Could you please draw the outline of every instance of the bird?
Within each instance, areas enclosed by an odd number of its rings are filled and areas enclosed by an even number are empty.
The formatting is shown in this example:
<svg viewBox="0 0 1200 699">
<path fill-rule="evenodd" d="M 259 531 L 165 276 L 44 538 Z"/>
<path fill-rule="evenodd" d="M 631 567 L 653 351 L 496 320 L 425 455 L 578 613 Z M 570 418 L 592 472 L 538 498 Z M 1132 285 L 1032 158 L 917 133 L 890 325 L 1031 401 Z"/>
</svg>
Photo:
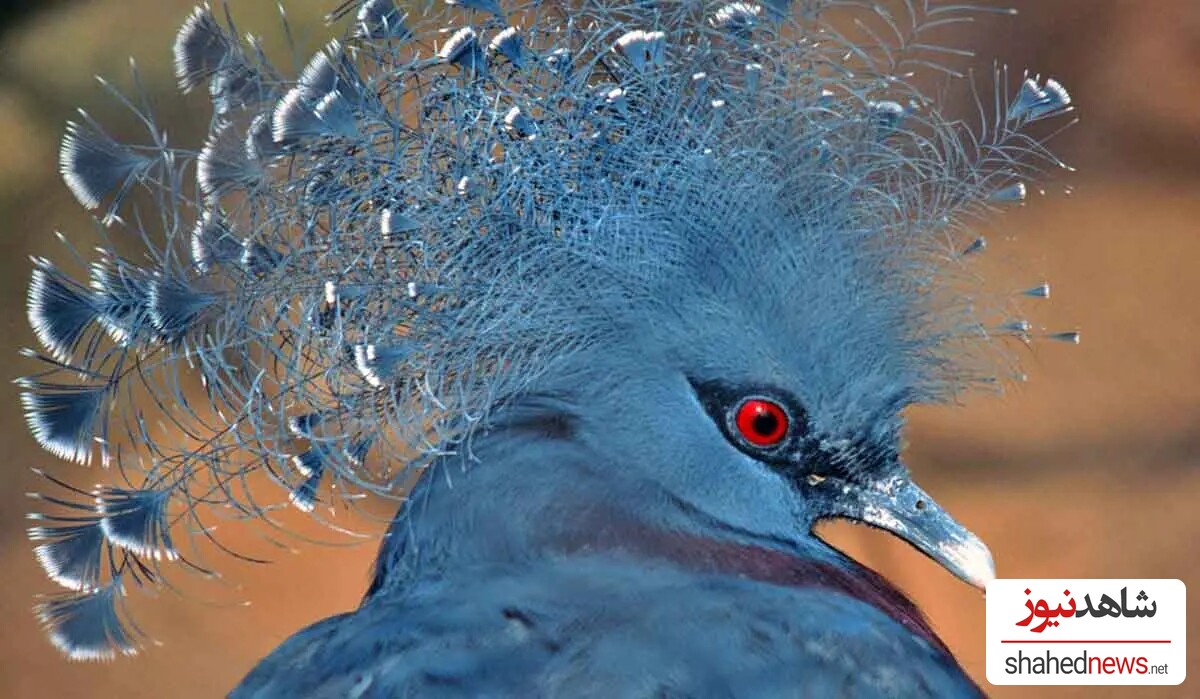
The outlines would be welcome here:
<svg viewBox="0 0 1200 699">
<path fill-rule="evenodd" d="M 122 144 L 85 111 L 68 124 L 58 158 L 67 188 L 97 219 L 104 243 L 85 256 L 63 235 L 68 262 L 34 258 L 27 313 L 41 348 L 22 351 L 41 371 L 17 380 L 32 436 L 60 460 L 106 466 L 113 482 L 89 487 L 44 468 L 29 533 L 42 568 L 63 588 L 34 607 L 53 644 L 69 658 L 101 660 L 137 653 L 147 640 L 128 612 L 131 592 L 164 588 L 189 571 L 220 578 L 213 555 L 255 560 L 221 541 L 228 519 L 284 537 L 299 516 L 351 535 L 336 516 L 368 502 L 395 503 L 360 607 L 300 630 L 252 668 L 230 697 L 555 696 L 978 696 L 982 694 L 916 605 L 891 582 L 813 534 L 826 520 L 850 520 L 897 535 L 966 583 L 981 588 L 996 575 L 989 548 L 917 485 L 901 457 L 905 410 L 999 387 L 1018 377 L 1010 348 L 1044 340 L 1078 343 L 1078 331 L 1045 331 L 1020 316 L 1021 304 L 1049 297 L 1047 282 L 1016 290 L 990 288 L 977 268 L 985 221 L 1026 200 L 1029 185 L 1066 166 L 1043 143 L 1073 106 L 1058 80 L 996 67 L 973 118 L 955 117 L 927 82 L 966 80 L 946 59 L 965 51 L 930 42 L 929 31 L 995 12 L 987 7 L 801 0 L 651 2 L 496 0 L 347 0 L 328 15 L 340 32 L 292 73 L 271 63 L 259 37 L 239 35 L 230 10 L 198 4 L 176 34 L 173 69 L 182 92 L 207 92 L 212 112 L 206 137 L 189 149 L 158 119 L 133 66 L 131 91 L 101 83 L 146 129 L 140 143 Z"/>
</svg>

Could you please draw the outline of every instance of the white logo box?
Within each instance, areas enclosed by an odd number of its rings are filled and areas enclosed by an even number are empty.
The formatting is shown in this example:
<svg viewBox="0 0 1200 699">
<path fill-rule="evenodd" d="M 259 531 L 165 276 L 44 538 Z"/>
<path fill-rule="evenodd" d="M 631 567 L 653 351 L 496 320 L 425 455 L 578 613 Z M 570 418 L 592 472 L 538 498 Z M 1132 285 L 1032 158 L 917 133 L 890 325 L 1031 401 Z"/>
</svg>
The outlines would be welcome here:
<svg viewBox="0 0 1200 699">
<path fill-rule="evenodd" d="M 1174 579 L 995 579 L 986 586 L 986 677 L 994 685 L 1178 685 L 1186 676 L 1186 588 L 1182 581 Z"/>
</svg>

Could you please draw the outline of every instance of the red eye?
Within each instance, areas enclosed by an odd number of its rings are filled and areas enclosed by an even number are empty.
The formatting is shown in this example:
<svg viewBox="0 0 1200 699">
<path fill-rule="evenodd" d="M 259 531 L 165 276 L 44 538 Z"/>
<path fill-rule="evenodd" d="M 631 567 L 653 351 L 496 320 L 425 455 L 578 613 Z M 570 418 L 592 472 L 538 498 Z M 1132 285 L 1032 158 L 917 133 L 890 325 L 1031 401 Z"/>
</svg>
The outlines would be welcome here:
<svg viewBox="0 0 1200 699">
<path fill-rule="evenodd" d="M 789 426 L 788 415 L 781 406 L 771 401 L 756 398 L 747 400 L 739 406 L 735 419 L 735 424 L 742 437 L 752 444 L 759 447 L 769 447 L 778 445 L 787 434 Z"/>
</svg>

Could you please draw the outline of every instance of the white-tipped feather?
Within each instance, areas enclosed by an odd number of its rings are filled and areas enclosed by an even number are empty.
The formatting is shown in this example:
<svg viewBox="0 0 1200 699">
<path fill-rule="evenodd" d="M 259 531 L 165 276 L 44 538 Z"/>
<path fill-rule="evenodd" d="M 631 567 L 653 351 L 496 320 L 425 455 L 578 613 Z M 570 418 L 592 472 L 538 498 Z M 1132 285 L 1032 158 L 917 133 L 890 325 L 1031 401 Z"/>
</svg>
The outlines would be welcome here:
<svg viewBox="0 0 1200 699">
<path fill-rule="evenodd" d="M 342 55 L 342 44 L 336 40 L 331 40 L 323 50 L 316 52 L 301 72 L 297 85 L 303 90 L 306 97 L 311 100 L 315 100 L 339 87 L 339 83 L 346 77 L 339 74 L 337 62 Z"/>
<path fill-rule="evenodd" d="M 872 102 L 868 105 L 873 121 L 881 131 L 885 135 L 900 127 L 907 115 L 907 110 L 903 105 L 891 100 L 881 100 L 883 101 Z"/>
<path fill-rule="evenodd" d="M 50 545 L 39 545 L 34 548 L 35 557 L 49 579 L 67 589 L 78 591 L 88 591 L 94 589 L 94 585 L 82 577 L 64 572 L 64 563 L 56 553 L 56 549 Z"/>
<path fill-rule="evenodd" d="M 148 295 L 149 279 L 144 271 L 127 264 L 107 258 L 91 264 L 89 268 L 91 289 L 95 292 L 100 308 L 99 323 L 118 345 L 127 346 L 141 338 L 142 332 L 149 324 Z"/>
<path fill-rule="evenodd" d="M 639 72 L 645 71 L 662 64 L 665 59 L 666 35 L 661 31 L 632 30 L 618 37 L 612 49 L 624 56 L 631 66 Z"/>
<path fill-rule="evenodd" d="M 127 629 L 121 618 L 124 595 L 124 590 L 120 579 L 115 579 L 102 587 L 91 591 L 71 593 L 50 598 L 35 606 L 35 613 L 46 631 L 52 644 L 69 659 L 75 661 L 106 661 L 114 659 L 119 654 L 129 656 L 135 655 L 139 649 L 135 638 L 136 629 Z"/>
<path fill-rule="evenodd" d="M 762 9 L 758 4 L 739 2 L 735 2 L 720 7 L 715 11 L 710 19 L 710 23 L 715 28 L 739 36 L 747 36 L 757 26 Z"/>
<path fill-rule="evenodd" d="M 401 13 L 392 0 L 368 0 L 360 6 L 356 19 L 356 36 L 361 39 L 396 40 L 405 40 L 411 37 L 411 30 L 404 24 L 408 14 Z"/>
<path fill-rule="evenodd" d="M 252 190 L 261 185 L 265 174 L 260 163 L 248 157 L 243 137 L 229 122 L 218 122 L 211 131 L 197 158 L 197 182 L 203 195 L 210 201 L 237 190 Z"/>
<path fill-rule="evenodd" d="M 97 522 L 72 525 L 46 526 L 31 527 L 28 531 L 29 540 L 49 542 L 35 546 L 34 553 L 39 563 L 49 578 L 65 588 L 77 591 L 90 591 L 100 586 L 101 575 L 103 535 Z"/>
<path fill-rule="evenodd" d="M 446 62 L 453 64 L 465 71 L 480 74 L 486 73 L 486 61 L 480 46 L 476 32 L 471 27 L 463 27 L 455 32 L 443 45 L 438 53 L 439 57 Z"/>
<path fill-rule="evenodd" d="M 1047 79 L 1043 87 L 1043 91 L 1046 96 L 1042 104 L 1035 107 L 1033 117 L 1038 118 L 1060 112 L 1071 105 L 1071 98 L 1069 92 L 1057 81 L 1053 79 Z"/>
<path fill-rule="evenodd" d="M 536 125 L 534 121 L 522 112 L 519 107 L 513 106 L 506 114 L 503 121 L 507 131 L 515 137 L 520 138 L 532 138 L 536 133 Z"/>
<path fill-rule="evenodd" d="M 628 99 L 627 101 L 625 90 L 619 87 L 615 87 L 607 90 L 603 95 L 604 104 L 623 116 L 628 114 Z"/>
<path fill-rule="evenodd" d="M 322 467 L 307 474 L 304 480 L 292 488 L 289 494 L 289 501 L 297 508 L 305 512 L 311 512 L 315 507 L 317 500 L 316 494 L 324 476 L 324 468 Z"/>
<path fill-rule="evenodd" d="M 307 97 L 305 88 L 299 86 L 290 90 L 278 103 L 273 112 L 272 121 L 272 137 L 275 143 L 286 144 L 321 131 L 320 122 L 315 113 L 312 105 Z"/>
<path fill-rule="evenodd" d="M 257 115 L 252 121 L 246 133 L 244 143 L 244 151 L 247 159 L 261 163 L 268 161 L 282 153 L 282 147 L 274 140 L 273 125 L 273 119 L 274 111 Z"/>
<path fill-rule="evenodd" d="M 1026 337 L 1033 328 L 1032 324 L 1028 321 L 1024 319 L 1015 319 L 1002 324 L 999 328 L 999 332 L 1016 335 L 1022 337 Z"/>
<path fill-rule="evenodd" d="M 213 16 L 210 6 L 204 4 L 196 7 L 177 33 L 174 48 L 174 67 L 179 86 L 184 92 L 188 92 L 212 77 L 228 59 L 233 48 L 234 39 L 227 34 Z"/>
<path fill-rule="evenodd" d="M 132 491 L 111 488 L 100 490 L 95 499 L 97 513 L 100 517 L 99 526 L 107 541 L 112 545 L 147 559 L 172 561 L 180 558 L 170 539 L 167 505 L 170 491 Z"/>
<path fill-rule="evenodd" d="M 461 198 L 468 198 L 478 196 L 484 189 L 484 185 L 476 178 L 469 176 L 463 176 L 457 182 L 455 186 L 455 191 Z"/>
<path fill-rule="evenodd" d="M 238 260 L 242 250 L 242 243 L 234 237 L 224 216 L 220 211 L 211 209 L 204 212 L 194 226 L 189 246 L 193 263 L 200 272 L 206 273 L 212 271 L 214 267 Z"/>
<path fill-rule="evenodd" d="M 360 375 L 372 386 L 377 388 L 383 385 L 383 379 L 375 370 L 374 364 L 376 353 L 375 345 L 371 344 L 357 345 L 353 348 L 354 355 L 355 366 Z"/>
<path fill-rule="evenodd" d="M 93 457 L 93 440 L 107 404 L 110 389 L 107 385 L 85 386 L 71 386 L 49 385 L 25 379 L 19 379 L 17 384 L 26 390 L 20 397 L 28 427 L 38 444 L 58 458 L 89 466 Z"/>
<path fill-rule="evenodd" d="M 523 41 L 518 29 L 514 27 L 507 27 L 495 35 L 489 43 L 488 50 L 490 54 L 503 56 L 515 67 L 519 69 L 524 68 L 526 64 L 526 53 Z"/>
<path fill-rule="evenodd" d="M 1006 186 L 993 192 L 989 199 L 994 202 L 1001 203 L 1019 203 L 1025 200 L 1027 192 L 1025 183 L 1018 182 Z"/>
<path fill-rule="evenodd" d="M 1040 284 L 1023 291 L 1022 295 L 1033 298 L 1046 299 L 1050 298 L 1050 285 L 1046 281 Z"/>
<path fill-rule="evenodd" d="M 289 493 L 289 502 L 302 512 L 312 512 L 315 507 L 315 498 L 313 494 L 307 491 L 295 490 Z"/>
<path fill-rule="evenodd" d="M 94 209 L 99 207 L 103 198 L 117 190 L 127 187 L 130 182 L 143 174 L 151 164 L 152 160 L 120 144 L 94 126 L 84 112 L 79 110 L 85 121 L 81 122 L 69 121 L 59 151 L 59 171 L 70 191 L 85 208 Z"/>
<path fill-rule="evenodd" d="M 290 417 L 288 421 L 288 428 L 290 433 L 296 436 L 307 438 L 313 436 L 313 429 L 323 421 L 324 417 L 321 413 L 311 413 L 307 414 Z"/>
<path fill-rule="evenodd" d="M 571 75 L 573 68 L 573 54 L 569 49 L 563 48 L 556 48 L 548 53 L 544 59 L 546 65 L 555 73 L 560 77 L 565 78 Z"/>
<path fill-rule="evenodd" d="M 29 323 L 40 343 L 59 361 L 69 361 L 72 354 L 98 316 L 95 300 L 87 288 L 70 280 L 59 272 L 50 261 L 36 256 L 33 260 L 35 268 L 32 274 L 27 296 L 27 314 Z"/>
<path fill-rule="evenodd" d="M 1026 78 L 1022 83 L 1016 98 L 1010 103 L 1007 116 L 1010 121 L 1034 120 L 1054 115 L 1063 112 L 1071 105 L 1071 98 L 1067 90 L 1055 79 L 1048 79 L 1040 88 L 1035 78 Z"/>
<path fill-rule="evenodd" d="M 148 287 L 147 307 L 150 323 L 164 341 L 171 342 L 177 341 L 201 329 L 209 311 L 218 306 L 221 296 L 219 292 L 212 292 L 196 287 L 189 281 L 171 276 L 160 276 L 150 280 Z"/>
</svg>

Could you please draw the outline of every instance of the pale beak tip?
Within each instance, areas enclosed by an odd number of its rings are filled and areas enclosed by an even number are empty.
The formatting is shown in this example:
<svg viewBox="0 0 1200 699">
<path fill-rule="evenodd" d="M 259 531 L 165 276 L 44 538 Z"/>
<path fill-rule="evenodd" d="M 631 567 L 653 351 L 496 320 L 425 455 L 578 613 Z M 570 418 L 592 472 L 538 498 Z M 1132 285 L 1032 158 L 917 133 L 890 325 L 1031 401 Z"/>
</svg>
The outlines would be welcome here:
<svg viewBox="0 0 1200 699">
<path fill-rule="evenodd" d="M 994 561 L 990 551 L 980 539 L 973 536 L 968 540 L 945 545 L 942 552 L 953 571 L 962 580 L 982 591 L 986 589 L 987 584 L 996 578 L 996 573 Z"/>
</svg>

